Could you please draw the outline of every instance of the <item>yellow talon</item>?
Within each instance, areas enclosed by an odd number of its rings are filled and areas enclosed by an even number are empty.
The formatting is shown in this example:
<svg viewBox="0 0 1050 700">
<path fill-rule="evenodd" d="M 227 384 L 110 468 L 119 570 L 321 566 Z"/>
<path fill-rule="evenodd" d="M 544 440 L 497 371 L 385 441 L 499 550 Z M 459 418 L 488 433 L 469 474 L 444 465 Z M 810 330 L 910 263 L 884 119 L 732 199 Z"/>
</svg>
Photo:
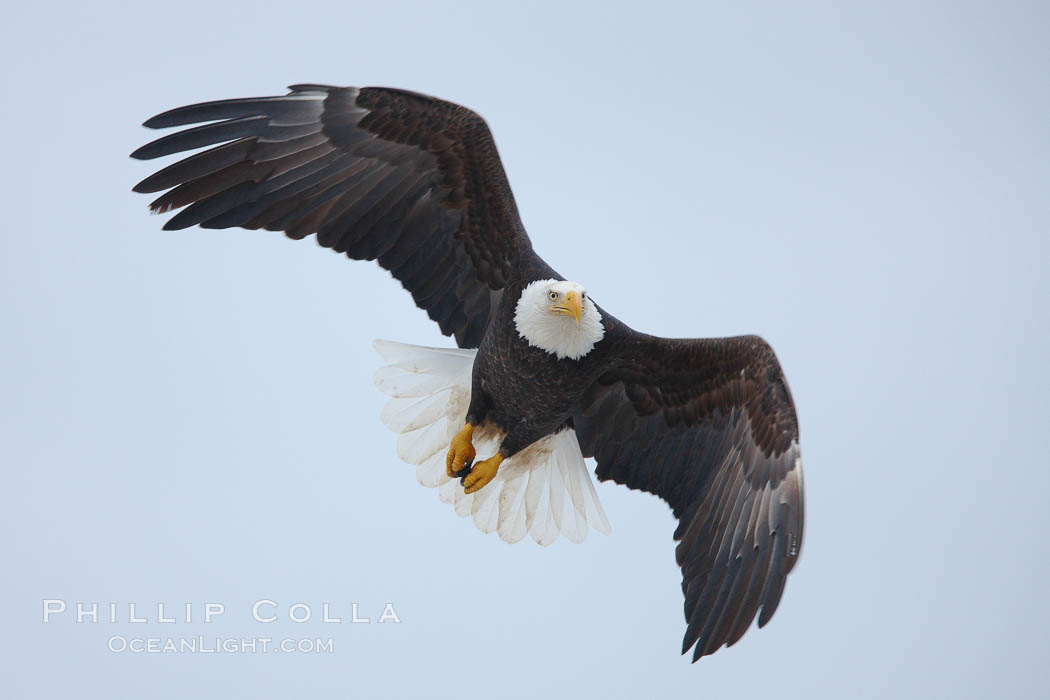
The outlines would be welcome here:
<svg viewBox="0 0 1050 700">
<path fill-rule="evenodd" d="M 478 491 L 490 482 L 496 475 L 503 458 L 498 452 L 496 455 L 475 465 L 471 472 L 466 476 L 464 481 L 465 493 L 469 494 Z"/>
<path fill-rule="evenodd" d="M 464 464 L 472 462 L 476 454 L 472 441 L 473 425 L 467 423 L 463 429 L 452 439 L 446 459 L 446 469 L 448 477 L 455 477 L 454 472 L 460 470 Z"/>
</svg>

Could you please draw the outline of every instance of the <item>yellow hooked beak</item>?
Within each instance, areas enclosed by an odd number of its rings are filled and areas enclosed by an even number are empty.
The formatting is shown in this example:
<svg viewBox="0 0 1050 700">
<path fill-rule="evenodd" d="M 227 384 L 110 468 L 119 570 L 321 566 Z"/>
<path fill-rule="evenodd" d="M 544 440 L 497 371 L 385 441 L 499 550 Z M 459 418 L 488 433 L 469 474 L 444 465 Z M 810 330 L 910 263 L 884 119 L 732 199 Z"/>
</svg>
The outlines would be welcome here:
<svg viewBox="0 0 1050 700">
<path fill-rule="evenodd" d="M 573 317 L 579 326 L 582 310 L 582 302 L 580 297 L 575 291 L 570 291 L 565 296 L 564 301 L 553 307 L 553 311 Z"/>
</svg>

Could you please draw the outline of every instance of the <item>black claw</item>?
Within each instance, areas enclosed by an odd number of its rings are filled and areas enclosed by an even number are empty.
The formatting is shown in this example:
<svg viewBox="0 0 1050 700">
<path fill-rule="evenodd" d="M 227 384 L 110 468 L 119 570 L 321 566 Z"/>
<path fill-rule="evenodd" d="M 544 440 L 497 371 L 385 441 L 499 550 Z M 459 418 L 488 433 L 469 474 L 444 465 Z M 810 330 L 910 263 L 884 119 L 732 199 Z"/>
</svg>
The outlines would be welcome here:
<svg viewBox="0 0 1050 700">
<path fill-rule="evenodd" d="M 465 485 L 465 479 L 470 473 L 472 469 L 472 464 L 468 462 L 463 465 L 460 469 L 453 472 L 453 476 L 460 479 L 461 485 Z"/>
</svg>

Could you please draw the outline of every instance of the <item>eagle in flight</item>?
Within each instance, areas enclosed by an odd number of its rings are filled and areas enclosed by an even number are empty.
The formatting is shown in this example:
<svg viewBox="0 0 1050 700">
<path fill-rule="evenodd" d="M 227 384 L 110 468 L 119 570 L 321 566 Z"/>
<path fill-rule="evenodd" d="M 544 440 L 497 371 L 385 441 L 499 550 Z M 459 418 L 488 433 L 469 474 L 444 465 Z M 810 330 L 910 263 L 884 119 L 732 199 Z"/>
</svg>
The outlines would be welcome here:
<svg viewBox="0 0 1050 700">
<path fill-rule="evenodd" d="M 527 534 L 543 545 L 562 535 L 579 542 L 590 528 L 610 530 L 583 458 L 595 459 L 597 477 L 654 494 L 668 503 L 678 521 L 676 557 L 682 572 L 686 629 L 681 653 L 693 650 L 693 661 L 739 641 L 757 615 L 760 628 L 773 616 L 799 554 L 803 532 L 803 483 L 797 419 L 788 385 L 771 347 L 758 336 L 669 340 L 634 331 L 601 308 L 581 284 L 565 279 L 537 255 L 525 230 L 490 131 L 481 116 L 461 106 L 405 90 L 299 84 L 286 95 L 214 101 L 169 110 L 144 122 L 149 128 L 192 126 L 153 141 L 132 153 L 135 159 L 151 159 L 208 147 L 158 171 L 135 186 L 137 193 L 165 192 L 150 205 L 155 213 L 184 208 L 164 224 L 165 229 L 238 227 L 282 231 L 295 240 L 315 233 L 319 244 L 357 260 L 375 260 L 393 275 L 459 348 L 431 348 L 376 340 L 375 347 L 388 364 L 375 375 L 378 386 L 391 396 L 381 420 L 399 434 L 398 455 L 417 466 L 417 478 L 483 529 L 515 542 Z"/>
</svg>

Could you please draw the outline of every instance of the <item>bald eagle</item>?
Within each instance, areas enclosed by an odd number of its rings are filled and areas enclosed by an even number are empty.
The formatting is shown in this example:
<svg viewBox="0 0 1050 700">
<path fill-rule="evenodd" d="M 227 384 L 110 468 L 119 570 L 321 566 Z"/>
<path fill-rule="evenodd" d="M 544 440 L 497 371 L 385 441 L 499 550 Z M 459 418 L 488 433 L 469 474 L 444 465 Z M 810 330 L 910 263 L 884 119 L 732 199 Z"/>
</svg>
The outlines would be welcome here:
<svg viewBox="0 0 1050 700">
<path fill-rule="evenodd" d="M 155 213 L 186 207 L 165 223 L 165 229 L 238 227 L 282 231 L 295 240 L 315 233 L 319 244 L 354 259 L 375 260 L 393 275 L 459 348 L 429 348 L 376 340 L 376 348 L 389 364 L 375 378 L 390 398 L 381 418 L 399 433 L 399 456 L 416 465 L 419 478 L 485 531 L 515 542 L 527 533 L 544 545 L 563 535 L 578 542 L 590 526 L 607 533 L 608 525 L 583 458 L 595 458 L 597 478 L 654 494 L 668 503 L 678 521 L 676 557 L 681 569 L 687 627 L 681 653 L 693 650 L 693 661 L 738 641 L 757 617 L 760 628 L 772 617 L 799 554 L 803 531 L 803 484 L 797 419 L 787 382 L 771 347 L 757 336 L 704 339 L 664 339 L 634 331 L 601 308 L 581 284 L 564 279 L 532 250 L 489 128 L 479 115 L 461 106 L 405 90 L 299 84 L 286 95 L 207 102 L 170 110 L 144 122 L 150 128 L 193 126 L 150 142 L 131 155 L 146 160 L 210 146 L 158 171 L 135 186 L 137 193 L 165 192 L 150 205 Z"/>
</svg>

